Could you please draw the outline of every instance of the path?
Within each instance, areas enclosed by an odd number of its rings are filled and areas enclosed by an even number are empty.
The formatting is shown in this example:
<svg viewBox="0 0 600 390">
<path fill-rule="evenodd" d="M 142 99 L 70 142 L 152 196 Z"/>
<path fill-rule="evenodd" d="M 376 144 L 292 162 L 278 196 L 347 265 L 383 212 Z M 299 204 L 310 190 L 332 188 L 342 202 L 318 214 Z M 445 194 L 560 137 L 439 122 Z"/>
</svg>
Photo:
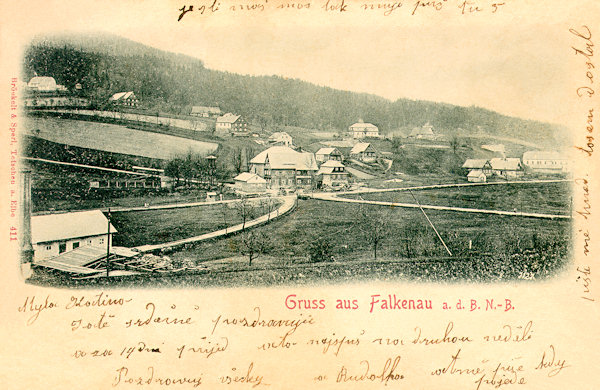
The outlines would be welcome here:
<svg viewBox="0 0 600 390">
<path fill-rule="evenodd" d="M 281 217 L 294 210 L 297 205 L 297 197 L 294 195 L 282 197 L 284 203 L 277 209 L 255 219 L 250 221 L 247 221 L 244 227 L 241 223 L 227 228 L 184 239 L 161 244 L 151 245 L 144 245 L 133 248 L 143 252 L 147 252 L 180 246 L 189 243 L 194 243 L 221 237 L 240 232 L 243 230 L 259 226 L 277 218 Z"/>
<path fill-rule="evenodd" d="M 330 201 L 360 204 L 366 204 L 396 207 L 415 208 L 419 208 L 418 204 L 389 202 L 383 201 L 374 201 L 358 199 L 340 198 L 339 195 L 379 192 L 404 191 L 439 188 L 464 187 L 479 185 L 506 184 L 541 183 L 567 182 L 571 180 L 536 180 L 534 181 L 517 181 L 489 183 L 465 183 L 410 187 L 387 189 L 369 189 L 354 191 L 341 192 L 337 194 L 329 193 L 315 193 L 309 196 L 315 199 Z M 447 206 L 420 205 L 424 209 L 488 214 L 548 219 L 571 219 L 571 215 L 520 212 L 470 208 Z"/>
</svg>

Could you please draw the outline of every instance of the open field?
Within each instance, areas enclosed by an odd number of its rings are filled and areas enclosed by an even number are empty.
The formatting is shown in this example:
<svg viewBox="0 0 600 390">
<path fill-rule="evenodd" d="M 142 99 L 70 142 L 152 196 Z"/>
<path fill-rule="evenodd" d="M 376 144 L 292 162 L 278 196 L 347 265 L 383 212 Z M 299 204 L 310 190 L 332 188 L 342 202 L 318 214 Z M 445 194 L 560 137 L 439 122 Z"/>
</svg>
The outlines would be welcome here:
<svg viewBox="0 0 600 390">
<path fill-rule="evenodd" d="M 511 184 L 438 189 L 412 191 L 419 202 L 424 205 L 449 206 L 535 213 L 562 214 L 569 214 L 571 204 L 570 183 L 566 182 L 553 183 Z M 369 193 L 358 195 L 345 195 L 345 197 L 368 200 L 383 201 L 402 203 L 415 203 L 414 199 L 408 191 L 397 191 L 399 192 Z"/>
<path fill-rule="evenodd" d="M 499 273 L 516 278 L 515 273 L 524 266 L 546 274 L 566 260 L 571 226 L 569 222 L 489 215 L 474 215 L 437 211 L 428 214 L 457 260 L 468 258 L 482 267 L 491 266 Z M 282 266 L 308 262 L 307 248 L 317 237 L 330 243 L 335 261 L 343 263 L 373 260 L 372 248 L 365 240 L 365 233 L 355 221 L 361 207 L 356 205 L 309 200 L 299 202 L 297 210 L 285 218 L 257 228 L 271 238 L 272 249 L 268 256 L 256 259 L 256 265 L 267 262 Z M 367 206 L 367 212 L 378 210 L 385 212 L 389 223 L 389 229 L 378 250 L 378 261 L 403 261 L 448 259 L 448 255 L 419 211 L 375 206 Z M 204 243 L 171 254 L 174 258 L 195 263 L 222 258 L 239 256 L 236 247 L 236 236 L 214 242 Z M 517 261 L 521 267 L 514 267 L 513 261 Z"/>
<path fill-rule="evenodd" d="M 64 144 L 116 153 L 162 159 L 169 159 L 177 155 L 185 154 L 190 151 L 203 155 L 207 155 L 215 151 L 219 147 L 217 143 L 198 141 L 167 135 L 130 129 L 126 127 L 103 123 L 70 120 L 51 118 L 43 118 L 27 117 L 26 129 L 36 136 L 51 141 Z"/>
<path fill-rule="evenodd" d="M 272 239 L 273 249 L 270 254 L 256 258 L 251 265 L 235 250 L 238 237 L 231 237 L 188 247 L 168 255 L 175 261 L 185 264 L 203 264 L 205 268 L 194 272 L 166 275 L 145 274 L 131 277 L 82 281 L 63 279 L 60 285 L 71 287 L 165 287 L 174 288 L 227 286 L 225 287 L 313 284 L 330 284 L 354 282 L 409 280 L 427 282 L 493 282 L 519 279 L 524 273 L 535 280 L 551 277 L 561 270 L 569 258 L 569 241 L 571 225 L 568 221 L 557 221 L 487 215 L 469 215 L 445 212 L 433 212 L 429 215 L 453 253 L 452 257 L 447 255 L 418 211 L 402 209 L 389 209 L 391 225 L 389 236 L 383 241 L 379 258 L 375 261 L 355 222 L 358 206 L 310 200 L 299 202 L 298 209 L 287 217 L 258 228 Z M 319 234 L 332 243 L 335 262 L 309 262 L 304 254 L 307 243 Z M 56 285 L 57 274 L 37 273 L 31 283 Z M 472 240 L 472 250 L 468 249 L 468 240 Z"/>
<path fill-rule="evenodd" d="M 182 239 L 203 234 L 241 223 L 242 219 L 235 204 L 225 204 L 221 205 L 211 205 L 192 207 L 181 209 L 170 209 L 112 213 L 112 222 L 118 232 L 114 237 L 114 245 L 130 247 L 151 244 L 158 244 Z M 253 208 L 253 217 L 246 218 L 248 220 L 268 213 L 268 208 L 267 204 L 260 203 Z M 282 201 L 272 200 L 271 211 L 280 205 Z"/>
</svg>

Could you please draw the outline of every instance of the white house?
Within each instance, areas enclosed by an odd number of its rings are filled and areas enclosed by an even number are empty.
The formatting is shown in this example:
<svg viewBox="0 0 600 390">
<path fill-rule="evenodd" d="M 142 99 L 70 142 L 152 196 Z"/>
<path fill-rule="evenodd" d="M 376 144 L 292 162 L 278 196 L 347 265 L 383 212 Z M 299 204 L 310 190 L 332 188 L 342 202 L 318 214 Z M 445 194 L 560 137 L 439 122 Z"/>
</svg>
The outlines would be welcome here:
<svg viewBox="0 0 600 390">
<path fill-rule="evenodd" d="M 265 192 L 267 188 L 267 181 L 263 178 L 254 173 L 244 172 L 237 175 L 234 179 L 234 186 L 237 191 L 248 193 L 256 193 Z"/>
<path fill-rule="evenodd" d="M 486 175 L 490 175 L 492 172 L 492 168 L 489 160 L 485 159 L 467 159 L 463 165 L 461 167 L 470 170 L 480 170 Z"/>
<path fill-rule="evenodd" d="M 433 132 L 433 127 L 429 122 L 427 123 L 421 127 L 414 127 L 409 136 L 411 138 L 422 139 L 433 140 L 437 139 L 437 135 Z"/>
<path fill-rule="evenodd" d="M 320 166 L 320 168 L 317 173 L 320 177 L 323 187 L 344 186 L 348 184 L 348 172 L 346 172 L 345 167 L 341 162 L 334 160 L 328 160 Z"/>
<path fill-rule="evenodd" d="M 490 160 L 491 169 L 493 174 L 507 179 L 521 177 L 523 174 L 523 167 L 519 158 L 494 158 Z"/>
<path fill-rule="evenodd" d="M 569 163 L 568 159 L 557 152 L 553 151 L 528 151 L 523 154 L 523 164 L 536 172 L 547 173 L 562 173 L 568 171 L 569 167 Z"/>
<path fill-rule="evenodd" d="M 322 163 L 330 160 L 339 161 L 343 161 L 343 156 L 341 152 L 337 148 L 333 147 L 323 147 L 318 150 L 315 155 L 317 162 Z"/>
<path fill-rule="evenodd" d="M 350 150 L 350 156 L 364 162 L 372 162 L 376 160 L 376 152 L 373 146 L 369 143 L 358 143 Z"/>
<path fill-rule="evenodd" d="M 242 132 L 247 131 L 247 124 L 245 120 L 241 116 L 230 113 L 227 113 L 217 118 L 215 127 L 216 131 Z"/>
<path fill-rule="evenodd" d="M 116 93 L 109 98 L 109 102 L 113 104 L 132 107 L 137 107 L 139 101 L 132 90 L 128 92 L 120 92 Z"/>
<path fill-rule="evenodd" d="M 368 137 L 379 137 L 379 131 L 378 127 L 370 123 L 365 123 L 360 120 L 358 122 L 353 124 L 349 128 L 353 135 L 353 139 L 360 139 Z"/>
<path fill-rule="evenodd" d="M 267 187 L 273 189 L 286 188 L 284 189 L 311 188 L 314 184 L 315 174 L 319 170 L 313 153 L 297 151 L 285 146 L 274 146 L 260 153 L 250 160 L 250 172 L 254 173 L 263 178 L 267 181 Z"/>
<path fill-rule="evenodd" d="M 293 140 L 291 136 L 286 132 L 274 132 L 269 138 L 269 143 L 278 145 L 291 147 L 293 144 Z"/>
<path fill-rule="evenodd" d="M 66 213 L 31 216 L 31 229 L 32 245 L 34 249 L 34 260 L 42 260 L 54 257 L 65 252 L 84 246 L 98 246 L 106 248 L 107 243 L 108 225 L 108 220 L 100 210 L 94 210 L 90 211 L 72 212 Z M 110 224 L 111 240 L 110 244 L 112 248 L 112 234 L 117 232 L 115 228 Z"/>
<path fill-rule="evenodd" d="M 484 174 L 482 170 L 478 169 L 473 169 L 468 173 L 467 178 L 469 182 L 482 183 L 487 181 L 487 177 L 486 174 Z"/>
</svg>

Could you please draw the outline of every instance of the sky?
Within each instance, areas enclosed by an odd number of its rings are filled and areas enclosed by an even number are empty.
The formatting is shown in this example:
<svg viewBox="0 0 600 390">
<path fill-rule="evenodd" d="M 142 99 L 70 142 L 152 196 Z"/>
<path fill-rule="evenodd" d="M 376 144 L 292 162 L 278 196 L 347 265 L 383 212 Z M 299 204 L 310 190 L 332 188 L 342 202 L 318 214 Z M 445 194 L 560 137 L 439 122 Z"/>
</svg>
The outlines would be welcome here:
<svg viewBox="0 0 600 390">
<path fill-rule="evenodd" d="M 568 28 L 581 25 L 581 10 L 568 4 L 561 10 L 539 6 L 539 2 L 522 0 L 518 6 L 492 17 L 447 17 L 458 14 L 426 12 L 411 18 L 399 11 L 385 19 L 381 14 L 332 16 L 314 9 L 310 13 L 284 18 L 283 14 L 265 13 L 255 17 L 206 17 L 190 13 L 180 22 L 176 21 L 181 1 L 153 2 L 116 1 L 110 0 L 100 3 L 83 1 L 66 4 L 58 1 L 41 2 L 45 7 L 27 9 L 35 15 L 25 20 L 14 32 L 8 24 L 3 30 L 20 38 L 41 33 L 105 31 L 163 50 L 200 58 L 208 68 L 242 74 L 284 76 L 338 89 L 371 93 L 390 99 L 406 98 L 488 108 L 507 115 L 569 125 L 576 85 L 585 81 L 584 62 L 573 53 L 572 46 L 580 44 Z M 23 12 L 17 6 L 9 12 Z"/>
</svg>

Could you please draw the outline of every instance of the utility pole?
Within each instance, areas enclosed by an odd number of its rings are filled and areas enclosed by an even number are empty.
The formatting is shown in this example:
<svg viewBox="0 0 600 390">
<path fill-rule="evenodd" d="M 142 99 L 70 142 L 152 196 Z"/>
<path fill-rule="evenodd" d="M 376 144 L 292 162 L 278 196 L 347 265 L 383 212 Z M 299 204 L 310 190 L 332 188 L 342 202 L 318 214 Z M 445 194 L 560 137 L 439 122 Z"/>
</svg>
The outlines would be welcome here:
<svg viewBox="0 0 600 390">
<path fill-rule="evenodd" d="M 419 207 L 425 217 L 441 242 L 449 255 L 452 256 L 451 252 L 443 240 L 435 227 L 425 212 L 420 203 L 414 195 L 412 191 L 409 188 L 409 191 L 415 201 Z"/>
<path fill-rule="evenodd" d="M 111 233 L 110 229 L 111 225 L 111 217 L 110 208 L 108 208 L 108 213 L 107 218 L 108 222 L 107 235 L 107 245 L 106 266 L 106 275 L 107 279 L 109 277 L 110 265 L 110 259 L 109 261 L 110 255 L 110 247 Z"/>
</svg>

